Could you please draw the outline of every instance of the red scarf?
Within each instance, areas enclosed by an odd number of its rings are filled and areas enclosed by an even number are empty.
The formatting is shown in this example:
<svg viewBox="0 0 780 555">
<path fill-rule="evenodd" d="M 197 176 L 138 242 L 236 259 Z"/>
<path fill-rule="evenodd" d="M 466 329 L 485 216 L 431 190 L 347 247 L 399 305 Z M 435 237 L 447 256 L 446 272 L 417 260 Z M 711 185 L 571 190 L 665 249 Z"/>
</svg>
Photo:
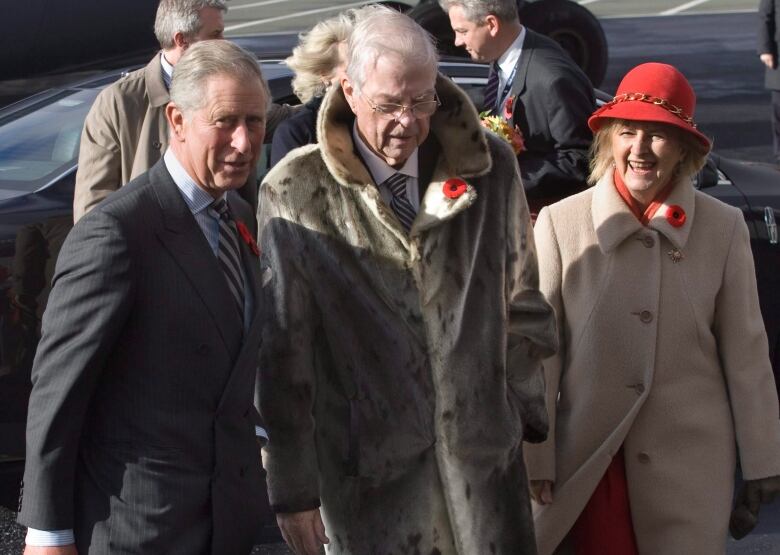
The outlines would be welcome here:
<svg viewBox="0 0 780 555">
<path fill-rule="evenodd" d="M 623 200 L 637 219 L 646 227 L 658 210 L 664 203 L 670 194 L 674 187 L 674 181 L 670 180 L 659 192 L 647 207 L 643 211 L 641 204 L 631 195 L 617 169 L 613 171 L 614 176 L 613 180 L 617 191 Z"/>
</svg>

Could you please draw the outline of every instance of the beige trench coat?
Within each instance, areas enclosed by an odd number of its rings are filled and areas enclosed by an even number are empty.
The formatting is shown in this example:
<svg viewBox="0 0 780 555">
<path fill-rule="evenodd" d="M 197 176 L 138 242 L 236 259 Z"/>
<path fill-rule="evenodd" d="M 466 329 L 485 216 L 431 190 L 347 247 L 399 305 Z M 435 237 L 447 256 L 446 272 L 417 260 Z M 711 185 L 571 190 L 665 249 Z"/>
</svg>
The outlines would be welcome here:
<svg viewBox="0 0 780 555">
<path fill-rule="evenodd" d="M 145 67 L 130 73 L 100 92 L 87 116 L 81 137 L 74 197 L 74 221 L 78 221 L 82 216 L 111 193 L 152 167 L 162 156 L 168 146 L 168 134 L 165 110 L 170 98 L 163 79 L 159 52 Z M 269 104 L 265 141 L 269 142 L 277 125 L 296 109 L 286 105 Z M 242 189 L 241 194 L 251 205 L 256 206 L 256 190 L 246 191 Z"/>
<path fill-rule="evenodd" d="M 143 68 L 130 73 L 112 85 L 100 92 L 87 116 L 81 138 L 74 199 L 74 220 L 78 221 L 83 215 L 109 194 L 150 168 L 160 159 L 168 144 L 165 107 L 169 101 L 169 95 L 162 77 L 160 55 L 156 54 L 152 60 Z"/>
<path fill-rule="evenodd" d="M 617 451 L 623 445 L 633 522 L 641 554 L 724 554 L 737 454 L 747 480 L 780 474 L 780 420 L 766 337 L 760 313 L 748 231 L 740 211 L 695 190 L 686 179 L 678 183 L 665 205 L 681 205 L 688 218 L 682 227 L 673 227 L 666 219 L 664 205 L 644 228 L 621 201 L 609 174 L 591 189 L 542 210 L 535 228 L 540 264 L 541 288 L 557 311 L 561 348 L 559 355 L 545 361 L 548 405 L 556 408 L 547 442 L 526 449 L 529 478 L 554 480 L 553 504 L 534 508 L 539 554 L 551 554 L 566 536 Z"/>
</svg>

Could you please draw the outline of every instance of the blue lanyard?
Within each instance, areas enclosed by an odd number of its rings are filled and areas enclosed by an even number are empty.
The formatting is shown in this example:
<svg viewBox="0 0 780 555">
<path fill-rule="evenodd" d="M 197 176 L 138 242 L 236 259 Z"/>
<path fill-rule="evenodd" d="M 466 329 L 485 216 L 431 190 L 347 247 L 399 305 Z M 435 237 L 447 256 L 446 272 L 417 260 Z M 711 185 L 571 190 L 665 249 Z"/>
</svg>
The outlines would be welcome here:
<svg viewBox="0 0 780 555">
<path fill-rule="evenodd" d="M 498 98 L 499 101 L 496 108 L 500 111 L 504 104 L 507 95 L 511 89 L 512 85 L 517 69 L 519 62 L 519 58 L 511 73 L 507 79 L 501 94 Z"/>
</svg>

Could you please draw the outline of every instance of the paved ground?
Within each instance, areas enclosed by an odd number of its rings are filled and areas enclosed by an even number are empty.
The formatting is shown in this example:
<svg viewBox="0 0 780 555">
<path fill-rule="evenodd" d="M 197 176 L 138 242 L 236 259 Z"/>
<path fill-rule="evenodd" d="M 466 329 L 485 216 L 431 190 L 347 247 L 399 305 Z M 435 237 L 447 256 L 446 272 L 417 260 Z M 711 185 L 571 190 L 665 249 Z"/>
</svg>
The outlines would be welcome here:
<svg viewBox="0 0 780 555">
<path fill-rule="evenodd" d="M 643 61 L 659 61 L 675 65 L 689 78 L 697 94 L 696 121 L 703 132 L 714 138 L 714 147 L 720 154 L 742 159 L 772 162 L 771 131 L 769 120 L 769 93 L 763 87 L 764 71 L 756 53 L 756 13 L 743 13 L 642 18 L 615 18 L 601 20 L 609 43 L 609 61 L 607 75 L 602 87 L 606 91 L 614 91 L 623 75 L 632 67 Z"/>
<path fill-rule="evenodd" d="M 230 35 L 252 34 L 257 32 L 307 29 L 320 20 L 347 8 L 362 5 L 366 1 L 342 0 L 231 0 L 226 20 L 226 32 Z M 618 18 L 636 16 L 664 16 L 712 13 L 756 12 L 758 0 L 579 0 L 579 3 L 585 6 L 600 18 Z M 410 5 L 416 5 L 418 0 L 400 0 Z"/>
</svg>

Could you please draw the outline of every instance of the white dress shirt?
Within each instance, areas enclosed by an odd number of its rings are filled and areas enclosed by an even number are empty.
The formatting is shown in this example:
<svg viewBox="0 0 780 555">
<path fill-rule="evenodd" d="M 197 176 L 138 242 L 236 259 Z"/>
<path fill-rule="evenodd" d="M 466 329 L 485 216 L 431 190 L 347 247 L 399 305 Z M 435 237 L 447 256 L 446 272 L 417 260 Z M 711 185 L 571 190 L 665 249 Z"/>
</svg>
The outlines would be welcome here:
<svg viewBox="0 0 780 555">
<path fill-rule="evenodd" d="M 499 69 L 498 102 L 498 107 L 503 107 L 507 95 L 511 86 L 507 87 L 508 80 L 513 80 L 517 65 L 522 53 L 522 46 L 526 36 L 526 27 L 522 26 L 521 31 L 513 42 L 499 58 L 496 62 Z"/>
<path fill-rule="evenodd" d="M 174 67 L 167 60 L 162 52 L 160 53 L 162 72 L 163 70 L 163 79 L 167 89 L 170 89 Z"/>
</svg>

